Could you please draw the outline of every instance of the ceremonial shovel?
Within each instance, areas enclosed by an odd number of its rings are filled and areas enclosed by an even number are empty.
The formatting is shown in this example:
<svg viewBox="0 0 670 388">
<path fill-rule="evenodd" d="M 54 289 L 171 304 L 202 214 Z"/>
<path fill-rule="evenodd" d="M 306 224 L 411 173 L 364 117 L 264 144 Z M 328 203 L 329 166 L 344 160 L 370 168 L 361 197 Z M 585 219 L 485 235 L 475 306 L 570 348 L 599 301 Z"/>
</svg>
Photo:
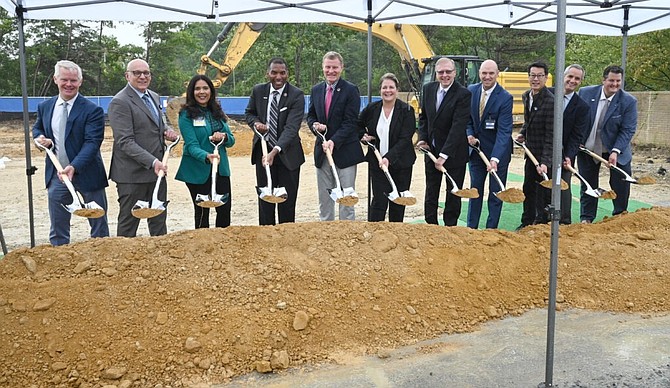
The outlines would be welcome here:
<svg viewBox="0 0 670 388">
<path fill-rule="evenodd" d="M 452 186 L 451 193 L 457 196 L 464 198 L 478 198 L 479 196 L 478 190 L 475 188 L 463 189 L 459 189 L 456 183 L 453 179 L 448 173 L 446 169 L 442 166 L 440 170 L 450 182 Z M 420 151 L 429 156 L 432 161 L 436 163 L 436 157 L 427 149 L 421 147 L 417 147 L 419 151 Z"/>
<path fill-rule="evenodd" d="M 78 216 L 89 218 L 97 218 L 102 217 L 105 213 L 104 209 L 94 201 L 83 203 L 83 202 L 78 192 L 77 192 L 66 174 L 63 174 L 63 168 L 55 154 L 50 150 L 52 149 L 43 146 L 36 140 L 34 141 L 38 149 L 45 151 L 55 167 L 63 182 L 69 191 L 74 201 L 69 205 L 61 204 L 67 211 Z"/>
<path fill-rule="evenodd" d="M 328 190 L 330 197 L 336 202 L 345 206 L 354 206 L 358 201 L 358 196 L 353 187 L 342 188 L 333 158 L 330 149 L 326 149 L 325 153 L 334 176 L 336 183 L 336 187 Z M 327 141 L 325 137 L 327 130 L 322 133 L 316 130 L 312 131 L 320 136 L 323 144 Z"/>
<path fill-rule="evenodd" d="M 522 148 L 528 157 L 535 166 L 536 168 L 540 165 L 538 161 L 532 153 L 524 143 L 520 142 L 513 138 L 514 143 Z M 542 172 L 541 176 L 545 179 L 539 184 L 545 188 L 552 189 L 552 181 L 548 177 L 546 173 Z M 561 178 L 560 186 L 561 190 L 565 190 L 569 189 L 569 184 L 562 179 Z"/>
<path fill-rule="evenodd" d="M 590 156 L 605 164 L 605 166 L 618 172 L 624 176 L 624 180 L 631 183 L 644 185 L 653 184 L 657 183 L 655 179 L 647 176 L 638 178 L 634 178 L 618 166 L 610 164 L 609 162 L 596 153 L 590 150 L 583 146 L 580 146 L 580 151 L 581 151 Z"/>
<path fill-rule="evenodd" d="M 407 190 L 402 192 L 398 193 L 397 187 L 388 170 L 387 166 L 382 164 L 382 156 L 374 145 L 370 142 L 364 140 L 364 144 L 368 145 L 371 148 L 380 164 L 380 167 L 384 173 L 392 188 L 392 190 L 390 193 L 386 194 L 389 200 L 399 205 L 406 206 L 410 206 L 416 204 L 416 197 Z"/>
<path fill-rule="evenodd" d="M 601 188 L 593 189 L 591 185 L 571 166 L 566 166 L 566 168 L 574 174 L 586 187 L 585 193 L 590 196 L 597 198 L 608 199 L 616 199 L 616 192 L 609 190 L 609 191 Z"/>
<path fill-rule="evenodd" d="M 273 188 L 270 167 L 266 162 L 267 154 L 268 156 L 267 142 L 264 135 L 260 134 L 254 126 L 254 131 L 259 137 L 261 141 L 261 146 L 263 158 L 261 162 L 263 163 L 266 173 L 267 187 L 256 187 L 260 199 L 269 203 L 277 204 L 285 202 L 288 197 L 287 190 L 283 187 Z"/>
<path fill-rule="evenodd" d="M 153 195 L 150 202 L 146 201 L 138 200 L 131 210 L 132 215 L 138 218 L 151 218 L 159 215 L 165 211 L 168 201 L 163 202 L 158 199 L 158 193 L 161 181 L 164 176 L 164 170 L 159 170 L 158 177 L 153 191 Z M 179 135 L 175 141 L 167 146 L 162 161 L 162 165 L 167 165 L 167 161 L 171 150 L 180 140 Z"/>
<path fill-rule="evenodd" d="M 495 170 L 490 170 L 490 175 L 492 175 L 496 180 L 501 189 L 500 191 L 494 193 L 494 195 L 504 202 L 514 203 L 518 203 L 523 202 L 525 198 L 525 194 L 520 190 L 516 188 L 512 188 L 506 189 L 504 185 Z M 477 152 L 484 163 L 489 169 L 490 163 L 488 159 L 478 145 L 469 144 L 471 148 L 472 148 Z"/>
<path fill-rule="evenodd" d="M 216 194 L 216 181 L 218 173 L 219 157 L 218 149 L 220 145 L 222 145 L 226 138 L 224 136 L 218 143 L 210 142 L 214 147 L 213 154 L 218 156 L 212 161 L 211 174 L 211 195 L 197 194 L 195 200 L 196 205 L 205 208 L 214 208 L 223 205 L 228 201 L 229 195 L 228 193 L 222 194 Z"/>
</svg>

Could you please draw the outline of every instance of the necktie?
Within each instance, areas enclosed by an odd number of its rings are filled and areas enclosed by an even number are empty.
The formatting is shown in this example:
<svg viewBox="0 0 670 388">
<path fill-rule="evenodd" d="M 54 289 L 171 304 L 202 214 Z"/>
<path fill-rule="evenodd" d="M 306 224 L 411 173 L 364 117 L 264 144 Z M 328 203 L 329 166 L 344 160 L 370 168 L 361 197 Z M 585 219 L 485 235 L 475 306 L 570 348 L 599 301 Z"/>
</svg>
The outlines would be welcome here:
<svg viewBox="0 0 670 388">
<path fill-rule="evenodd" d="M 326 117 L 327 119 L 329 115 L 329 111 L 332 100 L 333 93 L 333 89 L 332 85 L 328 85 L 327 88 L 325 100 L 325 109 Z"/>
<path fill-rule="evenodd" d="M 277 127 L 279 111 L 278 102 L 278 96 L 279 92 L 275 90 L 272 93 L 269 115 L 268 120 L 268 141 L 271 147 L 277 146 L 278 136 Z"/>
<path fill-rule="evenodd" d="M 63 168 L 69 164 L 69 160 L 67 156 L 65 144 L 65 139 L 66 129 L 68 117 L 68 103 L 66 102 L 61 103 L 62 109 L 58 127 L 54 133 L 54 138 L 56 145 L 56 154 L 59 161 Z"/>
<path fill-rule="evenodd" d="M 142 97 L 142 99 L 149 110 L 154 121 L 157 125 L 159 123 L 158 119 L 158 115 L 153 103 L 152 102 L 148 94 L 145 93 Z"/>
<path fill-rule="evenodd" d="M 603 104 L 601 100 L 602 106 L 602 110 L 601 108 L 600 114 L 598 118 L 596 132 L 594 148 L 594 152 L 600 155 L 602 154 L 604 150 L 601 135 L 602 128 L 604 124 L 606 115 L 609 105 L 609 100 L 605 99 Z"/>
<path fill-rule="evenodd" d="M 486 94 L 482 89 L 479 105 L 479 114 L 480 120 L 482 119 L 484 110 L 486 105 Z"/>
<path fill-rule="evenodd" d="M 443 100 L 444 96 L 446 93 L 444 89 L 440 88 L 440 89 L 437 96 L 436 107 L 436 111 L 439 110 L 440 107 Z"/>
</svg>

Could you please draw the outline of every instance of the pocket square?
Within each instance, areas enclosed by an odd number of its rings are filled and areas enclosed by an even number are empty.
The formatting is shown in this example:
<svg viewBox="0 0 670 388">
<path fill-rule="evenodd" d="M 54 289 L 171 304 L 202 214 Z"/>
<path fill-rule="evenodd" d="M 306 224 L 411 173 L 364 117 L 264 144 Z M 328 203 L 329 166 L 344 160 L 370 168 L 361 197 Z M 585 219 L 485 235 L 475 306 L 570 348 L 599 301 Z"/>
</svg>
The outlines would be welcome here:
<svg viewBox="0 0 670 388">
<path fill-rule="evenodd" d="M 287 107 L 284 107 L 280 109 L 279 112 L 283 112 L 283 111 L 287 110 Z"/>
</svg>

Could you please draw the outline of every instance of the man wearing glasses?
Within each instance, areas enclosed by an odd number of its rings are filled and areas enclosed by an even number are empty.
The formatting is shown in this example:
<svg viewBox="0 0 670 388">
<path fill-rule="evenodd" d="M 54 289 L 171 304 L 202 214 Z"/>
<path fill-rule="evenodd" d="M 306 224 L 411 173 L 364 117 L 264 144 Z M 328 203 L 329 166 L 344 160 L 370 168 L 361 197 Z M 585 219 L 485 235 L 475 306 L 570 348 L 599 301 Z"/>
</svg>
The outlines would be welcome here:
<svg viewBox="0 0 670 388">
<path fill-rule="evenodd" d="M 440 170 L 443 166 L 459 187 L 463 185 L 469 153 L 466 130 L 470 116 L 470 108 L 471 92 L 454 80 L 456 75 L 454 61 L 446 57 L 438 60 L 435 67 L 438 80 L 424 85 L 421 96 L 421 112 L 419 118 L 419 139 L 417 146 L 430 151 L 438 158 L 434 163 L 426 154 L 425 159 L 425 167 L 426 187 L 424 203 L 425 220 L 429 224 L 438 224 L 437 212 L 439 196 L 443 175 Z M 446 182 L 447 193 L 443 218 L 445 226 L 456 226 L 461 210 L 461 199 L 450 192 L 450 183 Z"/>
<path fill-rule="evenodd" d="M 160 171 L 167 173 L 167 166 L 162 163 L 165 148 L 164 144 L 165 138 L 173 142 L 178 135 L 166 126 L 162 119 L 158 94 L 148 89 L 152 76 L 148 63 L 140 59 L 134 59 L 128 63 L 125 77 L 129 84 L 113 97 L 108 109 L 109 122 L 113 132 L 113 149 L 110 170 L 110 179 L 116 182 L 118 195 L 119 209 L 117 236 L 135 237 L 140 220 L 131 214 L 132 207 L 139 200 L 147 201 L 152 198 L 154 186 Z M 167 234 L 166 224 L 167 212 L 163 211 L 160 215 L 147 219 L 149 232 L 153 236 Z M 162 180 L 157 197 L 164 201 L 167 193 L 166 180 Z"/>
<path fill-rule="evenodd" d="M 528 67 L 530 89 L 521 96 L 524 106 L 524 123 L 522 129 L 517 137 L 517 141 L 524 142 L 540 164 L 536 167 L 529 157 L 525 159 L 523 190 L 525 197 L 521 222 L 517 230 L 529 225 L 549 222 L 548 215 L 545 209 L 551 200 L 551 191 L 539 184 L 543 180 L 542 172 L 551 177 L 551 167 L 553 143 L 553 120 L 554 96 L 546 87 L 548 67 L 545 63 L 535 62 Z"/>
</svg>

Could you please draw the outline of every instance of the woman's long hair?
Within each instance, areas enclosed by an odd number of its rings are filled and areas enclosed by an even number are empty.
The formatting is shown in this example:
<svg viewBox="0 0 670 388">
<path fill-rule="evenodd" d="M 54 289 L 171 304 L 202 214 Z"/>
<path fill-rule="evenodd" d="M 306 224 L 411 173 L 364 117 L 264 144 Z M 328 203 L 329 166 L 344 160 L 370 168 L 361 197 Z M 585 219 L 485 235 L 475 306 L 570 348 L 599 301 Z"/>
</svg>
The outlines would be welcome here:
<svg viewBox="0 0 670 388">
<path fill-rule="evenodd" d="M 189 82 L 187 87 L 186 98 L 186 103 L 182 106 L 182 110 L 186 110 L 188 117 L 192 119 L 203 116 L 202 108 L 196 101 L 194 94 L 197 81 L 202 80 L 206 82 L 210 90 L 210 98 L 205 109 L 209 111 L 214 119 L 218 120 L 227 121 L 227 117 L 223 111 L 216 97 L 216 91 L 210 78 L 205 75 L 198 74 L 193 76 Z"/>
</svg>

